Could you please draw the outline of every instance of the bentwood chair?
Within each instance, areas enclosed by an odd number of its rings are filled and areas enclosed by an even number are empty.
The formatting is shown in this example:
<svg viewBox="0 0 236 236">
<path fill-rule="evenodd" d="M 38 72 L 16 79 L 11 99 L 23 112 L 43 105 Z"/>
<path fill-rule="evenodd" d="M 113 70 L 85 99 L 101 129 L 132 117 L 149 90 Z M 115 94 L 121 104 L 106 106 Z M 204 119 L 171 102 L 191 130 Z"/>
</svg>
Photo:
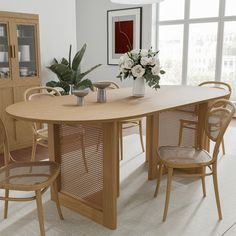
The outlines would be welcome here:
<svg viewBox="0 0 236 236">
<path fill-rule="evenodd" d="M 30 101 L 38 99 L 51 98 L 52 98 L 55 96 L 61 96 L 61 95 L 56 89 L 49 87 L 43 86 L 41 87 L 34 87 L 27 89 L 24 93 L 24 100 L 26 101 Z M 32 150 L 31 161 L 35 161 L 36 149 L 37 145 L 42 145 L 40 146 L 48 147 L 48 129 L 46 128 L 42 128 L 43 124 L 33 123 L 32 129 L 33 133 L 33 139 Z"/>
<path fill-rule="evenodd" d="M 134 118 L 136 119 L 132 119 L 121 121 L 119 124 L 119 129 L 120 147 L 120 156 L 122 161 L 123 159 L 123 130 L 135 127 L 139 127 L 139 132 L 140 140 L 142 151 L 143 152 L 145 151 L 142 134 L 142 118 Z M 110 87 L 109 85 L 108 89 L 119 89 L 120 87 L 118 84 L 112 81 L 99 81 L 102 82 L 108 82 L 110 83 Z M 100 141 L 100 137 L 99 139 L 99 142 L 97 148 L 99 148 Z"/>
<path fill-rule="evenodd" d="M 166 220 L 169 204 L 171 188 L 172 177 L 173 175 L 180 176 L 191 176 L 200 177 L 202 181 L 202 186 L 204 198 L 206 195 L 205 180 L 205 176 L 209 176 L 212 175 L 213 177 L 214 188 L 219 219 L 221 220 L 222 216 L 220 202 L 218 186 L 217 173 L 217 159 L 219 151 L 219 147 L 222 141 L 223 136 L 235 112 L 235 107 L 232 102 L 225 99 L 222 99 L 215 102 L 210 106 L 206 115 L 205 124 L 205 130 L 206 134 L 210 140 L 212 140 L 215 144 L 212 156 L 205 150 L 198 148 L 189 147 L 171 146 L 163 146 L 158 149 L 158 175 L 156 188 L 154 196 L 156 197 L 159 191 L 162 174 L 163 167 L 166 167 L 168 172 L 165 206 L 164 210 L 163 221 Z M 199 172 L 192 174 L 179 174 L 175 173 L 176 170 L 187 169 L 199 169 Z M 210 170 L 206 171 L 207 167 Z"/>
<path fill-rule="evenodd" d="M 38 99 L 50 98 L 54 98 L 56 96 L 61 96 L 61 94 L 55 88 L 49 87 L 34 87 L 27 89 L 24 94 L 24 100 L 26 101 L 30 101 Z M 38 127 L 42 127 L 42 124 L 34 123 L 32 127 L 33 133 L 33 139 L 32 150 L 31 161 L 35 161 L 36 149 L 37 145 L 42 145 L 40 146 L 48 147 L 48 127 L 40 128 Z M 84 139 L 84 132 L 80 132 L 82 133 L 78 133 L 77 138 L 80 143 L 81 141 L 82 152 L 82 156 L 86 172 L 88 172 L 88 168 L 87 163 L 85 156 Z"/>
<path fill-rule="evenodd" d="M 180 119 L 180 123 L 179 136 L 178 145 L 181 146 L 183 137 L 183 133 L 184 129 L 189 129 L 194 131 L 195 133 L 195 145 L 196 147 L 197 133 L 197 126 L 198 122 L 197 117 L 198 108 L 197 105 L 194 109 L 193 113 L 192 111 L 193 116 L 192 119 Z M 230 99 L 232 89 L 231 89 L 230 85 L 224 82 L 212 81 L 205 81 L 207 82 L 200 83 L 199 86 L 205 86 L 217 88 L 222 89 L 229 91 L 229 96 L 228 94 L 227 99 Z M 225 151 L 224 138 L 222 138 L 222 147 L 223 155 L 225 155 Z"/>
<path fill-rule="evenodd" d="M 44 221 L 42 201 L 42 195 L 50 186 L 52 187 L 57 208 L 60 219 L 63 220 L 63 216 L 62 214 L 58 197 L 57 178 L 59 174 L 60 170 L 60 166 L 55 162 L 50 161 L 38 162 L 16 162 L 11 156 L 9 152 L 9 147 L 7 133 L 3 123 L 0 118 L 0 148 L 3 148 L 4 154 L 4 166 L 0 168 L 0 189 L 5 190 L 5 196 L 1 196 L 0 199 L 5 202 L 4 209 L 4 218 L 6 219 L 8 215 L 8 201 L 27 201 L 36 200 L 38 215 L 39 224 L 40 230 L 40 235 L 45 236 Z M 31 191 L 35 192 L 35 195 L 31 197 L 22 197 L 20 198 L 10 197 L 9 190 L 31 192 Z"/>
</svg>

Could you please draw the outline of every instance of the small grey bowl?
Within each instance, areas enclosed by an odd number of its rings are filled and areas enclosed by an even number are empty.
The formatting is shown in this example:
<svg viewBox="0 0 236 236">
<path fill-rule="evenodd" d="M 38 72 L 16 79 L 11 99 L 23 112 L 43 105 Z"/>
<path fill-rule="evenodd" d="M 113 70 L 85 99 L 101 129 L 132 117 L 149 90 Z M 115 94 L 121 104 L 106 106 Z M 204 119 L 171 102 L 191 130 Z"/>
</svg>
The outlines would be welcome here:
<svg viewBox="0 0 236 236">
<path fill-rule="evenodd" d="M 106 88 L 110 86 L 112 84 L 109 82 L 103 81 L 105 82 L 96 82 L 92 84 L 98 89 L 97 94 L 97 102 L 100 103 L 106 103 L 107 99 L 106 98 Z"/>
<path fill-rule="evenodd" d="M 85 102 L 84 101 L 84 97 L 89 94 L 90 89 L 88 88 L 84 89 L 74 89 L 72 90 L 72 94 L 77 97 L 77 105 L 80 106 L 84 106 Z"/>
<path fill-rule="evenodd" d="M 93 84 L 96 88 L 100 89 L 104 89 L 110 86 L 111 83 L 109 82 L 103 81 L 105 82 L 100 81 L 102 82 L 94 82 Z"/>
</svg>

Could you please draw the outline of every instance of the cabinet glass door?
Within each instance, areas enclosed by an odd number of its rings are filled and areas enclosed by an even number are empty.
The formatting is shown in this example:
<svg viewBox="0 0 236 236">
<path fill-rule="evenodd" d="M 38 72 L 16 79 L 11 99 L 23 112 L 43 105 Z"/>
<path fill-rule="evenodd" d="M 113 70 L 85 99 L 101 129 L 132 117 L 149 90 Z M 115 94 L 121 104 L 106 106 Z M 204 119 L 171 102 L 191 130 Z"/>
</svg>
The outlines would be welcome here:
<svg viewBox="0 0 236 236">
<path fill-rule="evenodd" d="M 17 25 L 17 30 L 18 50 L 19 71 L 19 74 L 21 78 L 28 77 L 33 77 L 37 76 L 37 69 L 36 65 L 37 65 L 36 61 L 37 57 L 36 44 L 35 40 L 36 40 L 35 30 L 35 26 L 33 25 L 24 25 L 20 24 L 22 25 Z"/>
<path fill-rule="evenodd" d="M 5 79 L 9 79 L 10 77 L 9 56 L 8 53 L 9 44 L 8 39 L 8 33 L 7 28 L 8 28 L 6 23 L 0 23 L 0 80 Z"/>
</svg>

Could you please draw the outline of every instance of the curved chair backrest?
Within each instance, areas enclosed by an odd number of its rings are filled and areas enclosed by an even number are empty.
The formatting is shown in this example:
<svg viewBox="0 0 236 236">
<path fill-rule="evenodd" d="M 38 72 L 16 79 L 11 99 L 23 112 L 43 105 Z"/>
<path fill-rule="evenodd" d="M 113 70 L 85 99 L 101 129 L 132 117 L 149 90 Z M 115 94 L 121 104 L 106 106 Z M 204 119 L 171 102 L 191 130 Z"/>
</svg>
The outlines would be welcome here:
<svg viewBox="0 0 236 236">
<path fill-rule="evenodd" d="M 227 99 L 229 99 L 231 95 L 232 90 L 230 85 L 224 82 L 216 81 L 205 81 L 207 82 L 200 83 L 199 86 L 204 86 L 213 87 L 221 89 L 225 89 L 225 90 L 229 91 L 229 96 L 228 94 Z"/>
<path fill-rule="evenodd" d="M 0 118 L 0 146 L 1 150 L 3 147 L 4 155 L 4 163 L 5 165 L 9 163 L 10 161 L 9 146 L 7 134 L 3 121 Z"/>
<path fill-rule="evenodd" d="M 50 96 L 51 97 L 57 96 L 61 96 L 60 92 L 56 89 L 51 87 L 44 86 L 40 86 L 38 87 L 34 87 L 27 89 L 24 93 L 24 100 L 26 101 L 38 99 Z M 50 92 L 47 91 L 49 90 Z"/>
<path fill-rule="evenodd" d="M 110 89 L 119 89 L 120 87 L 118 84 L 112 81 L 108 81 L 111 83 L 109 87 L 107 88 Z"/>
<path fill-rule="evenodd" d="M 205 131 L 209 139 L 216 143 L 215 144 L 213 155 L 213 159 L 218 157 L 219 147 L 222 141 L 225 132 L 235 112 L 235 106 L 233 103 L 226 99 L 221 99 L 216 101 L 208 108 L 208 110 L 205 122 Z"/>
</svg>

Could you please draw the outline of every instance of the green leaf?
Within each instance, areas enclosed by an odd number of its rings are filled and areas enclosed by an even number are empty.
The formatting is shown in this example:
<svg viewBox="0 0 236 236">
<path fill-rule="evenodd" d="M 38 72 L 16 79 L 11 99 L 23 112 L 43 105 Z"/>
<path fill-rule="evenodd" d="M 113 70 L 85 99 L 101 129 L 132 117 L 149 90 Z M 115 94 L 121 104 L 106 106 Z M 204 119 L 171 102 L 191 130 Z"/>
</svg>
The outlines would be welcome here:
<svg viewBox="0 0 236 236">
<path fill-rule="evenodd" d="M 68 60 L 63 57 L 61 61 L 61 64 L 68 66 L 69 66 L 69 62 L 67 61 Z M 58 64 L 58 63 L 57 62 L 57 64 Z"/>
<path fill-rule="evenodd" d="M 74 57 L 73 61 L 72 62 L 72 68 L 73 70 L 77 70 L 80 65 L 81 62 L 83 57 L 86 50 L 87 45 L 85 44 L 84 44 L 80 51 L 78 51 Z"/>
<path fill-rule="evenodd" d="M 62 64 L 54 64 L 50 66 L 49 69 L 57 75 L 60 81 L 64 81 L 68 83 L 72 83 L 72 79 L 71 76 L 72 78 L 72 73 L 73 73 L 70 68 L 69 69 L 66 65 Z"/>
<path fill-rule="evenodd" d="M 93 85 L 91 81 L 92 80 L 86 79 L 82 81 L 76 84 L 75 83 L 75 87 L 80 89 L 91 88 L 89 89 L 93 90 Z"/>
<path fill-rule="evenodd" d="M 71 57 L 72 45 L 70 45 L 69 52 L 69 66 L 71 69 Z"/>
<path fill-rule="evenodd" d="M 165 74 L 166 72 L 164 70 L 160 70 L 160 74 Z"/>
<path fill-rule="evenodd" d="M 50 81 L 46 83 L 46 86 L 51 87 L 60 87 L 58 86 L 59 82 L 54 81 Z"/>
<path fill-rule="evenodd" d="M 70 88 L 69 84 L 66 83 L 62 81 L 63 82 L 59 81 L 59 82 L 54 81 L 50 81 L 46 83 L 46 86 L 51 87 L 60 87 L 64 89 L 64 93 L 62 93 L 62 95 L 67 94 L 69 94 Z"/>
<path fill-rule="evenodd" d="M 83 73 L 78 74 L 76 77 L 76 83 L 79 83 L 84 77 L 95 69 L 101 66 L 101 64 L 99 64 L 95 66 Z"/>
<path fill-rule="evenodd" d="M 54 65 L 55 63 L 58 64 L 58 61 L 55 57 L 53 60 Z"/>
</svg>

